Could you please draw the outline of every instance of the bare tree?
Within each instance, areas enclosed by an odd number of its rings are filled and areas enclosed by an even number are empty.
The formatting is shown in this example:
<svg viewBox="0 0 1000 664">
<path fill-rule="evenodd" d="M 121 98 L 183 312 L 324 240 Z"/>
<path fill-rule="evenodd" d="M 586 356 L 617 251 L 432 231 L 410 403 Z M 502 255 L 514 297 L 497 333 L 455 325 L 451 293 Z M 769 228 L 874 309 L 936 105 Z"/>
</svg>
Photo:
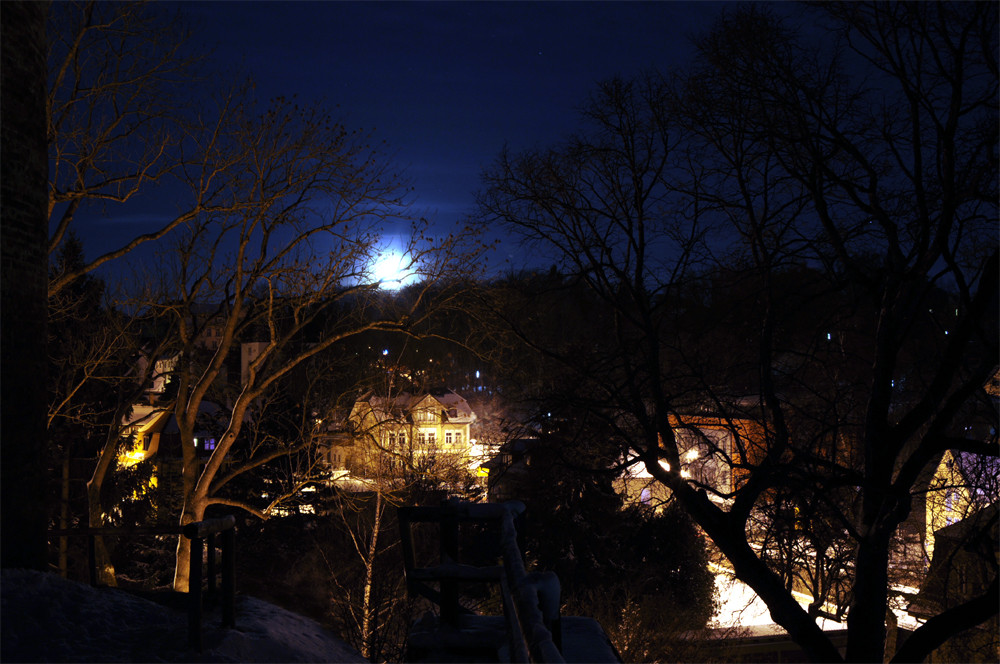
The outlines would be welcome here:
<svg viewBox="0 0 1000 664">
<path fill-rule="evenodd" d="M 992 459 L 998 455 L 996 433 L 971 437 L 969 423 L 996 422 L 996 411 L 982 393 L 997 364 L 997 253 L 994 238 L 996 222 L 997 10 L 988 4 L 852 5 L 809 8 L 839 31 L 832 35 L 815 26 L 809 40 L 800 39 L 767 11 L 754 8 L 727 13 L 699 43 L 699 57 L 686 80 L 651 105 L 648 81 L 605 83 L 588 113 L 593 130 L 551 151 L 502 156 L 486 177 L 484 216 L 506 222 L 557 250 L 611 311 L 614 345 L 586 358 L 556 357 L 577 372 L 590 405 L 618 427 L 621 441 L 676 497 L 804 651 L 815 661 L 839 661 L 842 656 L 791 593 L 806 584 L 819 600 L 832 583 L 848 601 L 848 661 L 919 661 L 947 638 L 997 612 L 997 579 L 968 600 L 927 621 L 895 652 L 887 648 L 886 630 L 892 545 L 925 485 L 920 481 L 946 451 Z M 734 450 L 706 443 L 707 452 L 739 473 L 741 480 L 723 488 L 683 475 L 685 446 L 676 430 L 694 405 L 711 408 L 731 421 L 750 418 L 765 428 L 755 450 L 737 439 Z M 690 266 L 699 249 L 719 257 L 746 290 L 744 324 L 702 339 L 680 332 L 705 307 L 691 306 Z M 734 401 L 727 362 L 747 365 L 754 399 Z M 774 497 L 789 496 L 786 537 L 779 542 Z M 815 283 L 791 289 L 780 283 L 798 269 Z M 655 229 L 668 229 L 673 246 L 656 247 L 650 238 Z M 772 543 L 764 550 L 751 531 L 757 518 Z M 713 228 L 728 231 L 702 246 L 694 241 Z M 826 543 L 845 544 L 826 560 Z M 665 266 L 649 266 L 656 256 L 672 258 Z M 660 145 L 667 154 L 649 160 Z"/>
<path fill-rule="evenodd" d="M 110 471 L 114 469 L 128 414 L 143 394 L 149 376 L 137 375 L 134 361 L 141 351 L 136 331 L 142 319 L 123 315 L 108 307 L 102 281 L 86 274 L 48 298 L 50 374 L 47 428 L 52 456 L 61 455 L 52 461 L 61 468 L 59 522 L 61 528 L 70 528 L 70 467 L 73 459 L 95 454 L 97 461 L 86 488 L 88 525 L 95 528 L 107 525 L 101 490 Z M 72 236 L 62 247 L 51 272 L 60 273 L 79 267 L 82 262 L 82 244 Z M 102 539 L 97 538 L 97 565 L 100 582 L 115 586 L 114 572 Z M 60 541 L 60 569 L 65 573 L 67 566 L 67 540 L 63 537 Z"/>
<path fill-rule="evenodd" d="M 139 2 L 110 4 L 92 1 L 52 3 L 49 9 L 49 81 L 46 111 L 50 167 L 48 200 L 49 254 L 54 254 L 83 211 L 91 213 L 138 199 L 165 182 L 187 161 L 198 160 L 197 154 L 184 153 L 182 146 L 189 134 L 198 129 L 211 131 L 212 119 L 194 119 L 186 111 L 191 86 L 196 83 L 195 67 L 197 60 L 185 53 L 186 35 L 178 18 L 165 17 L 162 7 Z M 75 279 L 145 243 L 159 239 L 210 203 L 212 182 L 206 178 L 203 188 L 187 207 L 174 213 L 164 210 L 164 220 L 151 229 L 132 238 L 73 269 L 50 277 L 49 294 L 54 295 Z"/>
<path fill-rule="evenodd" d="M 175 378 L 178 388 L 174 410 L 179 429 L 183 456 L 181 524 L 200 520 L 210 504 L 241 506 L 262 517 L 261 509 L 223 496 L 219 491 L 233 478 L 285 452 L 276 449 L 258 458 L 231 454 L 248 443 L 240 436 L 257 403 L 299 366 L 345 340 L 367 331 L 386 330 L 417 335 L 433 308 L 428 307 L 431 286 L 439 289 L 436 300 L 446 300 L 450 287 L 439 287 L 452 266 L 468 269 L 471 256 L 457 254 L 458 237 L 447 237 L 434 243 L 416 233 L 407 254 L 424 281 L 397 298 L 381 292 L 369 273 L 381 246 L 377 230 L 383 221 L 404 216 L 407 190 L 364 135 L 349 132 L 318 109 L 308 109 L 277 99 L 268 110 L 256 115 L 249 101 L 229 105 L 228 122 L 211 137 L 210 160 L 196 169 L 183 171 L 197 199 L 206 173 L 219 183 L 217 198 L 226 204 L 187 220 L 160 269 L 165 291 L 159 306 L 172 314 L 178 332 L 179 364 Z M 202 403 L 213 399 L 226 409 L 226 429 L 203 464 L 193 442 Z M 238 381 L 229 381 L 229 359 L 252 341 L 256 352 Z M 175 589 L 186 589 L 188 542 L 179 540 Z"/>
<path fill-rule="evenodd" d="M 332 601 L 334 617 L 343 625 L 345 637 L 368 659 L 374 661 L 396 660 L 403 656 L 405 634 L 413 617 L 414 600 L 407 597 L 400 545 L 400 530 L 395 518 L 397 506 L 416 504 L 425 491 L 437 496 L 442 486 L 448 487 L 448 493 L 459 494 L 472 483 L 466 458 L 437 450 L 434 443 L 419 445 L 414 423 L 420 418 L 412 408 L 416 404 L 396 386 L 402 379 L 394 374 L 398 367 L 388 369 L 376 366 L 377 371 L 370 378 L 382 397 L 370 397 L 367 406 L 356 405 L 352 410 L 349 438 L 350 452 L 346 464 L 351 474 L 335 486 L 342 487 L 329 511 L 348 540 L 338 557 L 328 556 L 330 575 L 337 592 Z"/>
</svg>

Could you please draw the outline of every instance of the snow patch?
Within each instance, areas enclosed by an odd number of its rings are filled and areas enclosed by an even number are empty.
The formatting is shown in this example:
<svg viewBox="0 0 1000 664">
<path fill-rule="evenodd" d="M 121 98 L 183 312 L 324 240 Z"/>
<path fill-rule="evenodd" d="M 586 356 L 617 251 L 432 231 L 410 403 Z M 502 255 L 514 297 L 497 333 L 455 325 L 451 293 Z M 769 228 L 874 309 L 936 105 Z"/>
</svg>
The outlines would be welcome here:
<svg viewBox="0 0 1000 664">
<path fill-rule="evenodd" d="M 25 570 L 3 570 L 0 580 L 0 613 L 2 617 L 2 661 L 93 662 L 366 662 L 357 651 L 325 630 L 316 622 L 252 597 L 237 597 L 236 629 L 220 629 L 218 612 L 207 612 L 203 621 L 204 650 L 199 653 L 187 649 L 187 614 L 114 588 L 95 588 L 41 572 Z"/>
</svg>

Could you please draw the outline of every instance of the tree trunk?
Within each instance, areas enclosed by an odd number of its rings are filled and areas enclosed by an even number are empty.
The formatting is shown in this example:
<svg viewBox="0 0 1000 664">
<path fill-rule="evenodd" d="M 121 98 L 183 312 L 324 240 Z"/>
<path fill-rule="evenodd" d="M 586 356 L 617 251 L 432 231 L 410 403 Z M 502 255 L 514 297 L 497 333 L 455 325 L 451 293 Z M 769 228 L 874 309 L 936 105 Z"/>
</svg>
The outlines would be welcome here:
<svg viewBox="0 0 1000 664">
<path fill-rule="evenodd" d="M 115 459 L 118 441 L 118 428 L 113 426 L 108 434 L 94 470 L 86 485 L 88 506 L 88 523 L 91 528 L 98 528 L 106 526 L 101 494 L 104 480 Z M 95 563 L 97 567 L 97 579 L 99 584 L 113 587 L 117 586 L 114 568 L 102 537 L 95 537 L 96 554 Z M 120 408 L 115 415 L 119 422 L 122 414 Z"/>
<path fill-rule="evenodd" d="M 375 560 L 380 532 L 381 519 L 383 507 L 381 491 L 377 491 L 372 532 L 365 562 L 365 582 L 363 592 L 361 631 L 361 655 L 367 659 L 371 656 L 372 649 L 371 637 L 373 632 L 374 614 L 371 596 L 374 578 Z"/>
<path fill-rule="evenodd" d="M 855 581 L 853 588 L 853 598 L 847 619 L 848 639 L 846 658 L 847 662 L 876 662 L 884 660 L 886 635 L 885 615 L 888 608 L 887 600 L 889 547 L 887 538 L 877 534 L 861 539 L 856 560 Z"/>
<path fill-rule="evenodd" d="M 181 404 L 191 400 L 183 396 L 187 386 L 182 384 L 175 410 L 175 417 L 178 425 L 182 462 L 181 482 L 182 486 L 182 507 L 179 525 L 184 526 L 202 519 L 207 505 L 207 492 L 198 493 L 199 481 L 204 481 L 204 477 L 199 478 L 201 469 L 194 441 L 194 431 L 200 399 L 196 402 L 191 412 L 184 411 Z M 191 548 L 189 539 L 179 534 L 176 552 L 173 588 L 175 592 L 188 592 L 189 586 Z"/>
<path fill-rule="evenodd" d="M 96 469 L 95 474 L 87 484 L 87 491 L 89 524 L 90 528 L 100 528 L 105 526 L 101 497 L 100 495 L 104 477 L 103 472 L 98 478 Z M 98 584 L 113 587 L 117 586 L 115 570 L 105 545 L 103 537 L 95 536 L 95 561 Z"/>
<path fill-rule="evenodd" d="M 177 592 L 188 592 L 190 579 L 191 541 L 181 533 L 178 537 L 176 552 L 175 571 L 173 589 Z M 185 494 L 180 522 L 182 526 L 202 520 L 207 506 L 207 499 L 192 491 Z M 184 468 L 184 476 L 188 475 L 188 469 Z"/>
</svg>

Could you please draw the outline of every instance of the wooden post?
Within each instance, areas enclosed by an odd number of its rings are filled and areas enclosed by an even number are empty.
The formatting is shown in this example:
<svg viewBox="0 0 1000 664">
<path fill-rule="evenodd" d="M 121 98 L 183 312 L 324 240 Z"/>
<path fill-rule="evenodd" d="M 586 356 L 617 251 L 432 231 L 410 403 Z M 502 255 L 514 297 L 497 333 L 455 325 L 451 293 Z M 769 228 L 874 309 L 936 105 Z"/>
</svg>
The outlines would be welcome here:
<svg viewBox="0 0 1000 664">
<path fill-rule="evenodd" d="M 222 627 L 235 627 L 235 528 L 230 528 L 222 532 L 222 577 L 221 581 L 222 603 Z"/>
<path fill-rule="evenodd" d="M 98 584 L 98 579 L 96 555 L 96 535 L 91 533 L 87 535 L 88 545 L 88 564 L 90 585 L 95 588 Z"/>
<path fill-rule="evenodd" d="M 206 538 L 207 566 L 207 588 L 206 597 L 209 602 L 214 602 L 216 598 L 216 572 L 215 549 L 215 533 L 209 533 Z"/>
<path fill-rule="evenodd" d="M 441 552 L 441 563 L 459 564 L 459 534 L 458 515 L 456 507 L 452 505 L 446 505 L 440 522 Z M 458 582 L 453 579 L 442 579 L 440 583 L 441 593 L 441 618 L 443 622 L 458 628 L 459 602 Z"/>
<path fill-rule="evenodd" d="M 401 537 L 400 539 L 405 573 L 408 588 L 408 592 L 413 592 L 413 583 L 409 573 L 415 566 L 415 562 L 411 538 L 412 536 L 410 514 L 413 509 L 412 507 L 400 507 L 397 511 L 397 517 L 399 525 Z"/>
<path fill-rule="evenodd" d="M 200 651 L 202 647 L 201 631 L 202 609 L 202 594 L 201 590 L 202 568 L 202 558 L 204 546 L 204 538 L 197 537 L 191 539 L 190 569 L 189 582 L 189 646 Z"/>
</svg>

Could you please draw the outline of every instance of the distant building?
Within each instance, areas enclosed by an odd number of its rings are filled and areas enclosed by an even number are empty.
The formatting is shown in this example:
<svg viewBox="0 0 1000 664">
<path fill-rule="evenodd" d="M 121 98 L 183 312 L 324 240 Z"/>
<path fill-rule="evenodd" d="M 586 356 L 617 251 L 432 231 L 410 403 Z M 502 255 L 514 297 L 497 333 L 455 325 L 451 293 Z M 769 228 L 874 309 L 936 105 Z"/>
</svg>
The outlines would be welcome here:
<svg viewBox="0 0 1000 664">
<path fill-rule="evenodd" d="M 195 344 L 210 351 L 216 351 L 221 344 L 227 319 L 227 313 L 223 304 L 213 303 L 193 303 L 190 308 L 191 321 L 196 333 Z"/>
<path fill-rule="evenodd" d="M 762 459 L 767 447 L 765 429 L 761 423 L 750 418 L 695 415 L 681 417 L 671 416 L 670 421 L 677 442 L 681 465 L 680 472 L 683 477 L 699 482 L 723 494 L 734 492 L 746 478 L 746 467 Z M 668 499 L 671 491 L 654 479 L 643 464 L 637 463 L 624 472 L 616 482 L 616 490 L 629 502 L 641 502 L 655 507 Z M 721 502 L 725 500 L 711 493 L 711 499 Z M 665 469 L 669 470 L 669 463 L 661 461 Z"/>
<path fill-rule="evenodd" d="M 478 448 L 471 436 L 471 425 L 477 418 L 465 398 L 449 389 L 441 388 L 415 394 L 403 392 L 393 396 L 381 396 L 370 392 L 355 402 L 348 417 L 348 431 L 321 436 L 321 453 L 336 479 L 342 479 L 348 475 L 358 478 L 407 469 L 429 469 L 436 466 L 460 468 L 474 472 L 481 462 Z"/>
<path fill-rule="evenodd" d="M 176 369 L 179 361 L 179 355 L 175 353 L 171 355 L 164 355 L 153 360 L 154 364 L 150 377 L 150 384 L 146 389 L 146 401 L 150 404 L 154 404 L 163 397 L 166 392 L 167 383 Z M 137 361 L 139 376 L 146 372 L 150 359 L 141 355 Z"/>
<path fill-rule="evenodd" d="M 173 410 L 155 406 L 138 405 L 133 408 L 132 414 L 124 422 L 123 436 L 130 439 L 130 443 L 124 446 L 118 457 L 119 465 L 130 466 L 157 456 L 160 460 L 181 458 L 180 433 Z M 225 427 L 224 419 L 227 414 L 215 403 L 203 401 L 200 407 L 193 443 L 199 455 L 207 459 L 214 451 L 218 438 Z"/>
<path fill-rule="evenodd" d="M 249 372 L 250 366 L 261 354 L 268 347 L 268 342 L 259 341 L 257 342 L 245 342 L 240 345 L 241 352 L 240 375 L 240 385 L 246 385 L 249 381 Z"/>
<path fill-rule="evenodd" d="M 927 620 L 987 592 L 997 577 L 996 561 L 1000 556 L 1000 533 L 998 529 L 998 503 L 993 504 L 938 530 L 933 536 L 936 542 L 932 562 L 916 596 L 907 608 L 909 614 L 919 619 Z M 932 653 L 927 662 L 974 661 L 1000 661 L 1000 624 L 997 614 L 993 614 L 980 624 L 955 636 Z M 976 659 L 956 659 L 960 657 L 969 657 L 969 653 L 976 653 Z"/>
<path fill-rule="evenodd" d="M 510 500 L 522 500 L 527 493 L 532 482 L 540 481 L 539 477 L 532 472 L 532 455 L 541 440 L 533 438 L 520 438 L 507 441 L 501 445 L 496 455 L 483 464 L 487 471 L 487 493 L 489 502 L 502 502 Z"/>
</svg>

